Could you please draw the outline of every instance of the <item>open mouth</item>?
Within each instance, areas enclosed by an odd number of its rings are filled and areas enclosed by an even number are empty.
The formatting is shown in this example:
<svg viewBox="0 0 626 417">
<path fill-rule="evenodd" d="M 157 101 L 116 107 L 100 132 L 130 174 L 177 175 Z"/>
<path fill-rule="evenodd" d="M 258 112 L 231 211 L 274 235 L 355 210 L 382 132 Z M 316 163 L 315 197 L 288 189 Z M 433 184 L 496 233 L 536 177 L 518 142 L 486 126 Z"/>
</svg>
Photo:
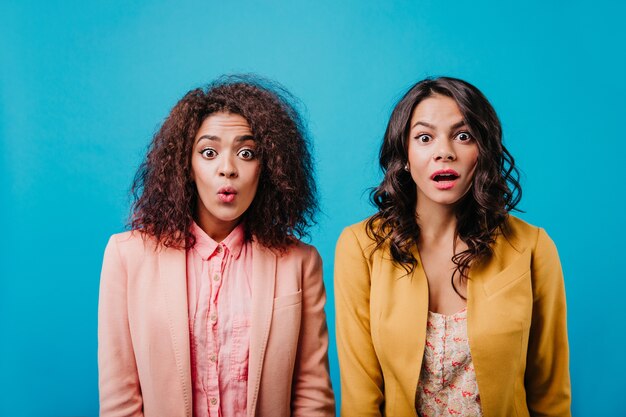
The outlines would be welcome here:
<svg viewBox="0 0 626 417">
<path fill-rule="evenodd" d="M 438 182 L 448 182 L 453 181 L 459 178 L 460 176 L 457 172 L 451 169 L 444 169 L 446 170 L 441 170 L 437 171 L 432 175 L 431 176 L 431 180 Z"/>
<path fill-rule="evenodd" d="M 448 173 L 444 174 L 438 174 L 434 175 L 432 179 L 437 182 L 451 181 L 455 180 L 460 177 L 459 176 L 454 174 Z"/>
</svg>

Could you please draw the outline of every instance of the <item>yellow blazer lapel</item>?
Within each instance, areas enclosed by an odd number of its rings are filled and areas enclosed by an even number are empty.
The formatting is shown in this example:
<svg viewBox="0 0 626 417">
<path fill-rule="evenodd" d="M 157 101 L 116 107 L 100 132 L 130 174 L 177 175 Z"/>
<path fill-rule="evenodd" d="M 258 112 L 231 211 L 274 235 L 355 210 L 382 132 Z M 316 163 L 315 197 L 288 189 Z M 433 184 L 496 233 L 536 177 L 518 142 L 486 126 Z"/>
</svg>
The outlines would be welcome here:
<svg viewBox="0 0 626 417">
<path fill-rule="evenodd" d="M 178 381 L 181 385 L 184 398 L 185 412 L 187 416 L 191 417 L 192 403 L 190 350 L 187 291 L 186 264 L 186 251 L 167 248 L 161 248 L 158 253 L 159 271 L 159 286 L 162 292 L 167 308 L 168 325 L 177 366 L 180 377 Z"/>
<path fill-rule="evenodd" d="M 371 321 L 373 325 L 374 337 L 377 350 L 381 356 L 381 361 L 393 368 L 399 385 L 394 388 L 396 396 L 388 401 L 406 404 L 414 404 L 415 396 L 425 344 L 425 336 L 428 312 L 428 283 L 416 249 L 414 254 L 418 260 L 418 264 L 413 273 L 407 276 L 406 271 L 386 258 L 389 254 L 383 255 L 374 264 L 378 264 L 379 271 L 373 273 L 371 305 L 372 313 Z"/>
<path fill-rule="evenodd" d="M 398 378 L 401 387 L 410 387 L 409 392 L 402 392 L 404 403 L 414 404 L 416 391 L 420 373 L 426 340 L 426 334 L 429 305 L 429 296 L 428 281 L 424 271 L 418 250 L 414 247 L 413 254 L 418 262 L 412 274 L 407 276 L 405 270 L 396 264 L 393 279 L 398 287 L 398 294 L 402 304 L 400 309 L 406 317 L 402 322 L 404 342 L 397 344 L 398 350 L 398 357 L 404 358 L 400 363 L 404 363 L 404 371 Z"/>
<path fill-rule="evenodd" d="M 483 410 L 497 410 L 502 394 L 502 381 L 508 381 L 509 375 L 524 372 L 519 367 L 521 362 L 506 360 L 511 357 L 525 357 L 526 352 L 522 348 L 525 336 L 523 329 L 530 326 L 530 312 L 532 308 L 532 291 L 529 280 L 523 280 L 530 274 L 531 250 L 520 245 L 512 246 L 504 237 L 499 237 L 494 248 L 494 252 L 489 261 L 477 264 L 470 272 L 467 290 L 467 330 L 470 349 Z M 524 319 L 528 315 L 528 322 L 524 325 Z"/>
<path fill-rule="evenodd" d="M 263 363 L 272 319 L 275 288 L 277 258 L 273 252 L 253 241 L 252 280 L 251 290 L 252 294 L 252 301 L 249 360 L 247 406 L 247 416 L 254 417 L 260 385 Z"/>
</svg>

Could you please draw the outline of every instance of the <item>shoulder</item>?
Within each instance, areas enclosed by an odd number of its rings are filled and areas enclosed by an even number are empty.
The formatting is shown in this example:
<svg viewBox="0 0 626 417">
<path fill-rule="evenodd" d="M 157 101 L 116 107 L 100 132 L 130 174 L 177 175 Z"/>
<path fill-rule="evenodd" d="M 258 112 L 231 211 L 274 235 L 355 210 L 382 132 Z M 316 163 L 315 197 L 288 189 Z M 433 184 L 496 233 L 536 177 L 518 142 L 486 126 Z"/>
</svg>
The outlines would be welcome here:
<svg viewBox="0 0 626 417">
<path fill-rule="evenodd" d="M 354 224 L 348 226 L 344 228 L 342 234 L 352 234 L 360 240 L 368 239 L 371 240 L 367 232 L 367 225 L 371 218 L 366 218 Z"/>
<path fill-rule="evenodd" d="M 371 244 L 375 244 L 375 241 L 368 231 L 368 223 L 371 218 L 367 218 L 359 222 L 348 226 L 344 228 L 338 240 L 346 239 L 350 239 L 358 243 L 363 248 L 370 246 Z"/>
<path fill-rule="evenodd" d="M 522 253 L 528 250 L 532 253 L 541 252 L 548 252 L 556 254 L 556 246 L 546 231 L 542 228 L 531 224 L 510 214 L 501 233 L 497 238 L 495 246 L 495 252 L 515 252 Z"/>
<path fill-rule="evenodd" d="M 285 248 L 281 249 L 270 248 L 263 246 L 259 243 L 253 242 L 253 246 L 257 249 L 255 251 L 256 255 L 271 257 L 275 257 L 279 264 L 321 262 L 321 258 L 316 248 L 312 245 L 304 242 L 296 238 L 294 238 L 291 244 Z"/>
<path fill-rule="evenodd" d="M 368 231 L 368 223 L 371 218 L 367 218 L 359 222 L 351 225 L 344 228 L 338 239 L 336 249 L 337 253 L 359 251 L 368 256 L 370 255 L 376 245 L 376 241 L 370 234 Z"/>
<path fill-rule="evenodd" d="M 516 247 L 524 248 L 532 244 L 536 239 L 539 229 L 538 227 L 527 222 L 513 215 L 509 215 L 509 216 L 502 226 L 497 239 L 497 242 L 504 241 L 511 246 Z"/>
<path fill-rule="evenodd" d="M 299 258 L 320 257 L 319 253 L 315 246 L 306 243 L 298 239 L 294 239 L 293 244 L 288 247 L 285 252 L 284 256 L 291 257 Z"/>
<path fill-rule="evenodd" d="M 131 230 L 111 235 L 108 243 L 114 243 L 119 246 L 129 249 L 127 250 L 137 249 L 141 248 L 143 250 L 148 248 L 152 248 L 156 249 L 157 244 L 155 239 L 147 234 L 137 230 Z"/>
<path fill-rule="evenodd" d="M 294 238 L 292 242 L 288 247 L 280 249 L 268 248 L 254 243 L 253 250 L 253 258 L 256 258 L 255 264 L 275 265 L 276 269 L 276 275 L 280 281 L 287 282 L 293 282 L 301 280 L 308 282 L 315 282 L 319 277 L 320 281 L 323 267 L 321 256 L 314 246 L 303 242 Z"/>
<path fill-rule="evenodd" d="M 525 221 L 513 215 L 509 215 L 505 223 L 505 228 L 506 226 L 508 232 L 520 239 L 526 239 L 536 237 L 537 234 L 540 228 Z"/>
<path fill-rule="evenodd" d="M 112 234 L 108 242 L 106 251 L 116 251 L 121 258 L 138 260 L 136 259 L 142 259 L 147 255 L 156 253 L 159 249 L 156 240 L 152 237 L 142 232 L 135 230 Z"/>
</svg>

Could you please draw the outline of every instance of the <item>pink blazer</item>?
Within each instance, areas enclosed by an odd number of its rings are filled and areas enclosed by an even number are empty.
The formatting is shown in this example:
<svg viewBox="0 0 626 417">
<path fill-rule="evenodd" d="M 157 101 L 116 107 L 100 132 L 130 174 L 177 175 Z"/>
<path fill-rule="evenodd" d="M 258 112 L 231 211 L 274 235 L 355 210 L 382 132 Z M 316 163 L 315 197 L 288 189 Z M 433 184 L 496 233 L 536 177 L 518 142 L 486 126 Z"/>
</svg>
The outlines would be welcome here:
<svg viewBox="0 0 626 417">
<path fill-rule="evenodd" d="M 167 248 L 157 249 L 153 238 L 144 238 L 137 232 L 126 232 L 111 237 L 105 251 L 100 284 L 98 346 L 100 416 L 192 417 L 192 395 L 186 278 L 186 251 Z M 252 314 L 247 401 L 247 416 L 273 417 L 290 416 L 335 416 L 335 410 L 327 360 L 328 337 L 324 309 L 325 297 L 320 256 L 314 247 L 299 243 L 280 255 L 253 242 Z"/>
</svg>

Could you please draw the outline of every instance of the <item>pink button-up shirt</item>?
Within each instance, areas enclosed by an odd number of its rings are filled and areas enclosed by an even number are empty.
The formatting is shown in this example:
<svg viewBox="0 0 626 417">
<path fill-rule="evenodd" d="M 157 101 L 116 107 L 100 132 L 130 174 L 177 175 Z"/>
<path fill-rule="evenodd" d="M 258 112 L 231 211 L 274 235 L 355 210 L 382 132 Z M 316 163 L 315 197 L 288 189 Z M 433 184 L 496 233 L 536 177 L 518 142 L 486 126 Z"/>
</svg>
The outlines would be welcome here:
<svg viewBox="0 0 626 417">
<path fill-rule="evenodd" d="M 250 242 L 245 241 L 243 228 L 240 224 L 219 244 L 209 237 L 197 224 L 193 222 L 192 231 L 196 238 L 196 246 L 187 252 L 187 273 L 192 382 L 193 388 L 193 417 L 245 417 L 246 412 L 250 325 L 252 250 Z"/>
</svg>

